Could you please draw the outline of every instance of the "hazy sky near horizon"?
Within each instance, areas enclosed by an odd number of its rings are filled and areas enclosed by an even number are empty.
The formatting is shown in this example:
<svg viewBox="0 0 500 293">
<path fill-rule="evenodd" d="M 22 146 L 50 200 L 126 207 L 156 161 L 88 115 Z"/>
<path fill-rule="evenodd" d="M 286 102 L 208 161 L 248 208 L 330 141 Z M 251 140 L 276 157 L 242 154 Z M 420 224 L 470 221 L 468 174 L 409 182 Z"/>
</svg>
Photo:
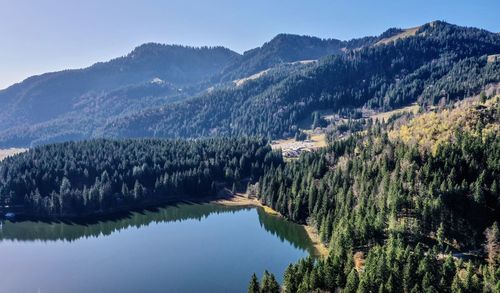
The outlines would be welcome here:
<svg viewBox="0 0 500 293">
<path fill-rule="evenodd" d="M 370 35 L 378 35 L 390 27 L 412 27 L 434 20 L 442 20 L 459 25 L 480 27 L 495 32 L 500 32 L 500 21 L 498 17 L 500 0 L 478 0 L 474 1 L 456 0 L 407 0 L 403 1 L 391 0 L 338 1 L 334 0 L 259 0 L 246 1 L 238 0 L 122 0 L 0 0 L 0 90 L 29 76 L 57 70 L 85 67 L 99 61 L 104 61 L 126 54 L 142 43 L 152 42 L 198 46 L 207 45 L 221 45 L 241 53 L 247 50 L 261 45 L 279 33 L 290 33 L 311 35 L 326 38 L 348 39 Z"/>
</svg>

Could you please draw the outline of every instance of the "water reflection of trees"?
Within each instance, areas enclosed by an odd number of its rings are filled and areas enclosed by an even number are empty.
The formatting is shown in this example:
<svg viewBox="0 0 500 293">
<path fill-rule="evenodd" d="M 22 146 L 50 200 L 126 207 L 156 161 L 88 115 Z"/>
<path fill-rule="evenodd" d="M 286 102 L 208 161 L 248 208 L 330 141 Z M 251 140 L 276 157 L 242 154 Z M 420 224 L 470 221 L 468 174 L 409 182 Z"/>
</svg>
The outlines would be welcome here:
<svg viewBox="0 0 500 293">
<path fill-rule="evenodd" d="M 130 213 L 90 223 L 44 222 L 23 221 L 13 223 L 8 221 L 3 223 L 0 233 L 0 240 L 33 241 L 55 241 L 59 240 L 72 242 L 82 238 L 89 238 L 109 235 L 113 233 L 133 227 L 138 228 L 147 226 L 151 224 L 174 222 L 180 222 L 188 220 L 196 220 L 200 221 L 213 214 L 230 213 L 234 213 L 244 210 L 248 210 L 251 208 L 239 207 L 230 207 L 213 204 L 182 204 L 169 207 Z M 267 214 L 261 209 L 257 209 L 260 225 L 267 231 L 278 237 L 282 241 L 288 241 L 296 248 L 313 252 L 312 244 L 302 226 L 287 221 L 281 218 Z"/>
<path fill-rule="evenodd" d="M 180 205 L 138 212 L 134 212 L 90 223 L 42 222 L 25 221 L 12 223 L 13 222 L 4 222 L 0 231 L 0 239 L 5 240 L 32 241 L 54 241 L 58 240 L 73 241 L 83 238 L 97 237 L 110 234 L 133 227 L 138 228 L 147 226 L 153 223 L 158 223 L 179 222 L 187 220 L 201 220 L 212 214 L 229 213 L 233 213 L 248 208 L 234 207 L 228 207 L 212 204 L 180 204 Z"/>
<path fill-rule="evenodd" d="M 268 214 L 263 209 L 258 209 L 259 221 L 261 225 L 265 230 L 278 237 L 282 242 L 286 241 L 292 244 L 296 248 L 308 251 L 312 256 L 314 253 L 314 248 L 312 243 L 304 227 L 300 225 L 288 221 L 282 218 Z"/>
</svg>

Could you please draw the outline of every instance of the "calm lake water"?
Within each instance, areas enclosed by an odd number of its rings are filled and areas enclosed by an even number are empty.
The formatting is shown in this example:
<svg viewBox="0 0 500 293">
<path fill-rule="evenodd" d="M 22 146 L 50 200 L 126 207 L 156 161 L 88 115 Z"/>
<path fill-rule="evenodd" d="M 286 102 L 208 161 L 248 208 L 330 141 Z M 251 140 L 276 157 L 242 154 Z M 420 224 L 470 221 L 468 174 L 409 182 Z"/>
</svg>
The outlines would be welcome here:
<svg viewBox="0 0 500 293">
<path fill-rule="evenodd" d="M 245 292 L 252 273 L 256 272 L 260 276 L 265 269 L 273 272 L 280 281 L 287 265 L 313 253 L 314 249 L 303 227 L 268 214 L 257 208 L 224 207 L 212 204 L 182 204 L 151 211 L 131 214 L 125 218 L 88 224 L 49 223 L 35 222 L 4 222 L 0 231 L 0 292 L 38 292 L 42 293 L 73 292 Z"/>
</svg>

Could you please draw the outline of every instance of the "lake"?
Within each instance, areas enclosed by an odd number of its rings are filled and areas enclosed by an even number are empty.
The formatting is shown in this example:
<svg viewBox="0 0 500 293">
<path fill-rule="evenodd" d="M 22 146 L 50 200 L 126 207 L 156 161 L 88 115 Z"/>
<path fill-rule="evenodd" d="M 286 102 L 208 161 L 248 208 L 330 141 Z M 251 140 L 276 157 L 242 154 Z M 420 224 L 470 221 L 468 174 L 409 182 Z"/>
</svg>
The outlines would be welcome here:
<svg viewBox="0 0 500 293">
<path fill-rule="evenodd" d="M 252 273 L 256 272 L 259 278 L 266 269 L 274 273 L 280 282 L 284 271 L 288 265 L 314 252 L 314 248 L 303 227 L 278 217 L 267 214 L 260 208 L 227 207 L 214 204 L 180 204 L 150 211 L 134 212 L 122 218 L 85 224 L 30 222 L 3 222 L 0 232 L 0 292 L 38 292 L 42 293 L 73 292 L 245 292 Z"/>
</svg>

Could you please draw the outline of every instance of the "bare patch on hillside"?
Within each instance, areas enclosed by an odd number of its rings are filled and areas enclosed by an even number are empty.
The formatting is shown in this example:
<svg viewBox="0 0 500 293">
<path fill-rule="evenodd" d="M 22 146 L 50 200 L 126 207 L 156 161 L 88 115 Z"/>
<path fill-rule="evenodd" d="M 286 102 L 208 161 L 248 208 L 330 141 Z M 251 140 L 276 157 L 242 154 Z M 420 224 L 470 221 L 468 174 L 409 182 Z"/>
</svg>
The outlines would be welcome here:
<svg viewBox="0 0 500 293">
<path fill-rule="evenodd" d="M 266 74 L 272 69 L 270 68 L 267 69 L 259 72 L 247 77 L 235 80 L 232 82 L 238 87 L 239 87 L 243 85 L 247 82 L 253 80 L 259 79 L 260 78 Z M 287 64 L 295 65 L 302 64 L 300 65 L 305 65 L 317 62 L 317 60 L 302 60 L 298 61 L 292 62 Z"/>
<path fill-rule="evenodd" d="M 240 79 L 236 80 L 233 81 L 237 87 L 241 86 L 247 82 L 253 80 L 255 80 L 265 75 L 271 69 L 267 69 L 252 75 L 245 78 Z"/>
<path fill-rule="evenodd" d="M 487 58 L 487 62 L 489 63 L 500 62 L 500 54 L 495 54 L 493 55 L 489 55 Z"/>
<path fill-rule="evenodd" d="M 311 64 L 317 62 L 317 60 L 300 60 L 302 61 L 297 61 L 290 63 L 294 65 L 297 64 L 303 64 L 303 65 L 307 64 Z"/>
<path fill-rule="evenodd" d="M 419 110 L 420 107 L 416 104 L 412 104 L 412 105 L 390 111 L 378 113 L 375 113 L 369 116 L 369 117 L 375 121 L 375 120 L 379 120 L 381 122 L 385 122 L 391 117 L 395 115 L 406 113 L 408 113 L 417 114 Z"/>
<path fill-rule="evenodd" d="M 365 256 L 363 252 L 361 251 L 359 251 L 355 253 L 353 257 L 354 259 L 355 268 L 358 272 L 362 272 L 364 271 L 365 263 Z"/>
<path fill-rule="evenodd" d="M 0 149 L 0 161 L 1 161 L 6 158 L 23 152 L 27 151 L 27 149 L 21 148 L 11 148 L 9 149 Z"/>
<path fill-rule="evenodd" d="M 411 36 L 415 36 L 417 32 L 420 28 L 420 26 L 416 27 L 407 29 L 400 33 L 388 38 L 385 38 L 375 43 L 375 46 L 379 45 L 383 45 L 388 44 L 394 41 L 406 38 Z"/>
</svg>

